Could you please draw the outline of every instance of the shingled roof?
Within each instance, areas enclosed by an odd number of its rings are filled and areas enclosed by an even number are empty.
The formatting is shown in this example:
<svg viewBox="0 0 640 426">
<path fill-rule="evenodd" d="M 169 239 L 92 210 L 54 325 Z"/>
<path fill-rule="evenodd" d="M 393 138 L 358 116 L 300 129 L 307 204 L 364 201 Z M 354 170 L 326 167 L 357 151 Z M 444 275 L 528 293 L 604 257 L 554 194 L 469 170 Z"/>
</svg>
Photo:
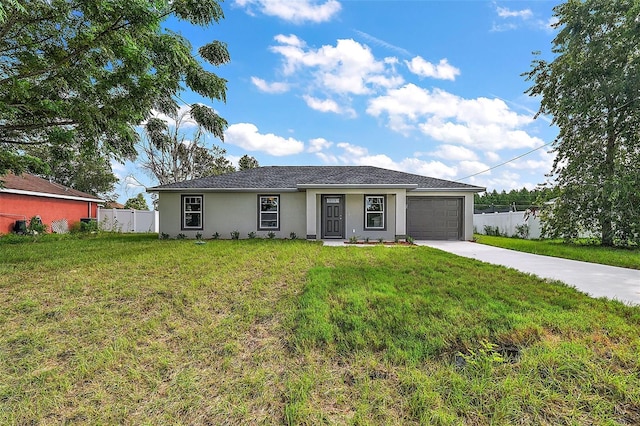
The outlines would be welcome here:
<svg viewBox="0 0 640 426">
<path fill-rule="evenodd" d="M 457 190 L 479 192 L 485 189 L 479 187 L 462 183 L 434 178 L 369 166 L 269 166 L 191 180 L 148 188 L 149 192 L 180 190 L 217 190 L 221 191 L 242 190 L 275 190 L 298 190 L 307 188 L 333 186 L 338 187 L 404 187 L 408 189 L 437 190 Z"/>
<path fill-rule="evenodd" d="M 61 198 L 87 201 L 100 202 L 104 201 L 93 195 L 70 188 L 27 173 L 17 175 L 10 173 L 0 177 L 4 188 L 0 187 L 0 192 L 14 193 L 18 194 L 40 196 L 48 196 L 54 198 Z"/>
</svg>

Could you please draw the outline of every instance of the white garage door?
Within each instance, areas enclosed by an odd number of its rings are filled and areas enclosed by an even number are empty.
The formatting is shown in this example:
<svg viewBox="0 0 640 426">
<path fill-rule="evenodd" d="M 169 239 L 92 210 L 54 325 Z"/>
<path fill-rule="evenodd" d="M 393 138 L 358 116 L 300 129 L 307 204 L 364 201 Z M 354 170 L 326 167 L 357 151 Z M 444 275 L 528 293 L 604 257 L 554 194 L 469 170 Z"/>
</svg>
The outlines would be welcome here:
<svg viewBox="0 0 640 426">
<path fill-rule="evenodd" d="M 454 197 L 407 197 L 407 234 L 417 240 L 461 240 L 463 236 L 463 199 Z"/>
</svg>

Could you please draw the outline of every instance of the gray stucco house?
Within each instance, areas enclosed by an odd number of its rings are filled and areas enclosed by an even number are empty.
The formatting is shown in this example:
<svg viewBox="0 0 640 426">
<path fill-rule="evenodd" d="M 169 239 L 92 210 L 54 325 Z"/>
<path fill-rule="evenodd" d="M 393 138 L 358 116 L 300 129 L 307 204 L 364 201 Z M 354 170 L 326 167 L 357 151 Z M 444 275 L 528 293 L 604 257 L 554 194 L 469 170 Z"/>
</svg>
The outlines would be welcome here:
<svg viewBox="0 0 640 426">
<path fill-rule="evenodd" d="M 223 238 L 230 238 L 233 231 L 238 230 L 242 239 L 252 232 L 262 237 L 273 231 L 277 238 L 288 238 L 293 231 L 298 237 L 310 239 L 347 239 L 351 237 L 391 240 L 409 235 L 418 240 L 471 240 L 473 235 L 473 195 L 486 189 L 466 184 L 368 166 L 269 166 L 148 188 L 148 192 L 158 193 L 159 231 L 174 237 L 181 233 L 193 238 L 199 233 L 206 239 L 217 233 Z"/>
</svg>

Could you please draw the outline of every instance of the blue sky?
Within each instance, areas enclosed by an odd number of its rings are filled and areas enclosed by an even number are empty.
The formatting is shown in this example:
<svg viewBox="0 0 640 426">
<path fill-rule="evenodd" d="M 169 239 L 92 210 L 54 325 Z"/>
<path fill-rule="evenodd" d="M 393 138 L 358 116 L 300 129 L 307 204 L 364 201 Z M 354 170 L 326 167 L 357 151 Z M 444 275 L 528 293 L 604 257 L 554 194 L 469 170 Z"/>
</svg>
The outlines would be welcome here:
<svg viewBox="0 0 640 426">
<path fill-rule="evenodd" d="M 531 84 L 520 75 L 529 70 L 534 51 L 542 51 L 542 58 L 549 58 L 553 36 L 552 9 L 560 1 L 547 1 L 311 0 L 226 0 L 223 4 L 226 19 L 206 29 L 171 20 L 165 26 L 184 35 L 197 48 L 215 39 L 227 42 L 232 62 L 211 70 L 228 80 L 226 103 L 215 103 L 187 91 L 180 96 L 187 103 L 201 102 L 214 107 L 229 123 L 224 143 L 211 137 L 206 142 L 224 147 L 233 162 L 245 154 L 256 157 L 261 165 L 372 165 L 483 186 L 491 190 L 531 188 L 544 181 L 554 159 L 548 146 L 486 173 L 476 174 L 551 142 L 557 134 L 548 117 L 533 118 L 540 101 L 523 93 Z M 114 170 L 122 180 L 117 190 L 122 202 L 156 183 L 135 163 L 114 164 Z"/>
</svg>

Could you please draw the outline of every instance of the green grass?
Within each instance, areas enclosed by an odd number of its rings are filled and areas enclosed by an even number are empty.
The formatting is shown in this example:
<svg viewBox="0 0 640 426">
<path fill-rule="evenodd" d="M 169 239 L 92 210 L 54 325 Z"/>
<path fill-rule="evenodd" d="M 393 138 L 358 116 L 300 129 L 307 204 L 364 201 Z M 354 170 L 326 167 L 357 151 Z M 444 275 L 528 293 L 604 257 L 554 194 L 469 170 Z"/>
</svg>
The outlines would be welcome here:
<svg viewBox="0 0 640 426">
<path fill-rule="evenodd" d="M 527 240 L 515 238 L 480 235 L 475 235 L 476 242 L 483 244 L 525 252 L 569 259 L 588 262 L 635 269 L 640 269 L 640 248 L 612 248 L 586 243 L 566 243 L 560 240 Z"/>
<path fill-rule="evenodd" d="M 324 247 L 313 242 L 268 240 L 210 241 L 200 246 L 191 241 L 161 241 L 149 235 L 108 235 L 91 238 L 43 238 L 38 242 L 0 242 L 0 424 L 452 424 L 639 424 L 640 416 L 640 309 L 612 301 L 592 299 L 565 286 L 424 247 Z"/>
</svg>

